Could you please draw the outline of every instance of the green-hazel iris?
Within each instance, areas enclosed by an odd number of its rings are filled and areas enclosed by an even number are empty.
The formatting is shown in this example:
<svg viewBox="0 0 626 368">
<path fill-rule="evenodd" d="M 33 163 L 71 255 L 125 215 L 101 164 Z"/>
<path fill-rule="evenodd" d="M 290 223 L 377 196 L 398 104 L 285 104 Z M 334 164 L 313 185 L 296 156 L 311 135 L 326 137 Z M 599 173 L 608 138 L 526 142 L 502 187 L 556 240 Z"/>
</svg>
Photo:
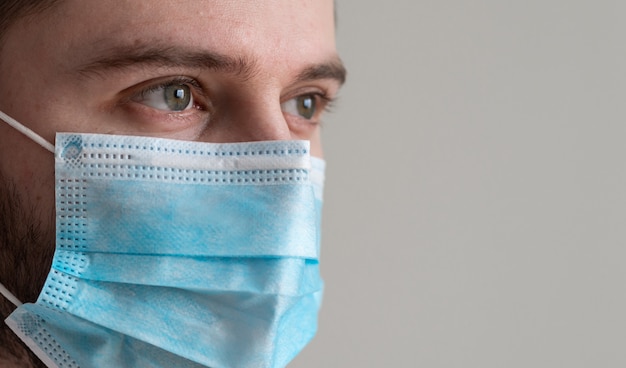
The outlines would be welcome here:
<svg viewBox="0 0 626 368">
<path fill-rule="evenodd" d="M 163 91 L 165 100 L 167 107 L 173 111 L 182 111 L 189 107 L 192 98 L 190 88 L 189 86 L 181 84 L 173 84 L 165 87 Z"/>
<path fill-rule="evenodd" d="M 297 112 L 298 110 L 299 115 L 307 119 L 311 119 L 314 115 L 316 111 L 316 103 L 315 96 L 311 95 L 304 95 L 296 98 Z"/>
</svg>

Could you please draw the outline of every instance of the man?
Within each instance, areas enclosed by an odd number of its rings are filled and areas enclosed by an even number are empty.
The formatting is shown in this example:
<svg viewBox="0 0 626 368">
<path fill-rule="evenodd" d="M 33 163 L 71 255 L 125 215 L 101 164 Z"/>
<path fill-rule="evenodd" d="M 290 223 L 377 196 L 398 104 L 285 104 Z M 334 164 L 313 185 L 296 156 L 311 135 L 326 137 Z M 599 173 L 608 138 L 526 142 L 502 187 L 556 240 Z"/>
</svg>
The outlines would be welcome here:
<svg viewBox="0 0 626 368">
<path fill-rule="evenodd" d="M 346 75 L 335 49 L 333 3 L 329 0 L 200 1 L 196 0 L 149 1 L 97 0 L 11 0 L 0 4 L 0 110 L 34 133 L 28 136 L 0 121 L 0 283 L 21 302 L 34 304 L 48 277 L 55 249 L 55 224 L 59 227 L 59 203 L 55 211 L 55 163 L 58 177 L 64 148 L 54 141 L 56 132 L 77 133 L 81 143 L 92 138 L 81 133 L 164 138 L 178 140 L 216 143 L 299 140 L 310 141 L 311 156 L 321 157 L 320 116 L 336 95 Z M 12 330 L 3 325 L 0 331 L 0 367 L 27 367 L 44 366 L 19 339 L 24 340 L 48 366 L 118 366 L 106 356 L 100 356 L 100 363 L 55 361 L 51 353 L 36 345 L 26 330 L 18 339 L 20 321 Z M 137 359 L 135 366 L 152 364 L 124 337 L 116 349 L 85 353 L 94 355 L 115 354 L 124 349 L 124 359 Z M 76 341 L 52 336 L 69 359 L 79 360 Z M 110 327 L 92 327 L 93 335 L 72 334 L 88 350 L 95 334 L 109 334 Z M 35 319 L 52 330 L 56 320 L 30 310 L 27 321 Z M 0 309 L 4 320 L 17 308 L 5 297 L 0 297 Z M 212 355 L 203 351 L 190 351 L 186 358 L 202 367 L 204 357 Z M 36 135 L 57 146 L 57 157 L 34 142 Z M 162 345 L 154 355 L 162 354 L 174 363 L 186 346 L 173 353 Z M 162 331 L 175 341 L 188 341 L 175 333 Z M 81 323 L 58 322 L 59 331 Z M 256 366 L 282 366 L 287 358 L 278 363 L 260 363 Z M 230 358 L 211 360 L 228 362 L 241 352 L 235 351 Z M 103 205 L 115 199 L 116 195 L 105 198 Z M 167 201 L 155 194 L 153 202 Z M 149 217 L 138 221 L 143 224 L 151 222 Z M 268 349 L 273 352 L 288 344 Z M 172 318 L 178 318 L 178 313 L 171 310 Z M 190 343 L 204 338 L 197 335 Z"/>
</svg>

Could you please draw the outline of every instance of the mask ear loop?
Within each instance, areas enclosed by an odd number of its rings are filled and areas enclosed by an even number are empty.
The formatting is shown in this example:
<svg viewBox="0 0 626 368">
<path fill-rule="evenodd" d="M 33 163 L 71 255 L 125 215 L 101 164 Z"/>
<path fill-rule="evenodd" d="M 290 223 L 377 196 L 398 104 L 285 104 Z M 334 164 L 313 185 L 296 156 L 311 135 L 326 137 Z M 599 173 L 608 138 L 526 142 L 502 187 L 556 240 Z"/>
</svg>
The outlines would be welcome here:
<svg viewBox="0 0 626 368">
<path fill-rule="evenodd" d="M 42 137 L 30 129 L 20 123 L 11 117 L 0 111 L 0 118 L 8 124 L 31 139 L 33 141 L 54 154 L 55 152 L 54 145 L 53 145 L 47 141 Z"/>
<path fill-rule="evenodd" d="M 20 307 L 23 303 L 16 297 L 1 283 L 0 284 L 0 294 L 2 295 L 13 304 L 17 307 Z"/>
</svg>

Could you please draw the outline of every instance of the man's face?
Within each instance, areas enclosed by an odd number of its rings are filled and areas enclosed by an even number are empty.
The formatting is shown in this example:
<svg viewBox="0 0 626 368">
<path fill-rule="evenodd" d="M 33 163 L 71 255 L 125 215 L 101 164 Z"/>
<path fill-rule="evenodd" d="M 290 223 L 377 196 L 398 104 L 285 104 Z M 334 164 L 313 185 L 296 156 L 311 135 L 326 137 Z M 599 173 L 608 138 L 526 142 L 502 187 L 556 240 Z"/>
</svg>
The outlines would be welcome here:
<svg viewBox="0 0 626 368">
<path fill-rule="evenodd" d="M 168 1 L 100 0 L 61 0 L 59 4 L 39 15 L 20 21 L 9 29 L 0 53 L 0 109 L 53 143 L 56 132 L 83 132 L 150 136 L 213 142 L 231 142 L 286 139 L 305 139 L 311 141 L 313 155 L 321 156 L 320 115 L 328 101 L 336 95 L 344 76 L 335 50 L 333 0 L 250 0 L 226 1 L 172 0 Z M 51 215 L 54 207 L 54 156 L 5 124 L 0 124 L 0 175 L 15 185 L 23 205 L 34 215 L 33 222 L 52 229 Z"/>
</svg>

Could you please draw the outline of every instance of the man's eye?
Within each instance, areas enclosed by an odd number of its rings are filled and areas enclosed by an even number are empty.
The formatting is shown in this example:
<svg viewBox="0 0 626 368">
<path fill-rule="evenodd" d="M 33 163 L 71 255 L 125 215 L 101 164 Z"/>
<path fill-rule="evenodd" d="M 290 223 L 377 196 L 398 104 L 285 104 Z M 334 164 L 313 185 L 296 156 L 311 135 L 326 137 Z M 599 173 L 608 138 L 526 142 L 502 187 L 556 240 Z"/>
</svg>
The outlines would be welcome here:
<svg viewBox="0 0 626 368">
<path fill-rule="evenodd" d="M 318 106 L 318 101 L 319 97 L 314 94 L 309 94 L 305 95 L 299 96 L 282 103 L 282 108 L 284 112 L 295 116 L 299 116 L 303 118 L 308 120 L 312 119 L 315 115 L 317 111 Z"/>
<path fill-rule="evenodd" d="M 177 112 L 186 110 L 194 106 L 194 102 L 190 86 L 182 83 L 175 82 L 162 85 L 155 86 L 143 91 L 135 97 L 131 99 L 136 102 L 141 103 L 150 107 L 161 110 L 173 111 Z"/>
</svg>

